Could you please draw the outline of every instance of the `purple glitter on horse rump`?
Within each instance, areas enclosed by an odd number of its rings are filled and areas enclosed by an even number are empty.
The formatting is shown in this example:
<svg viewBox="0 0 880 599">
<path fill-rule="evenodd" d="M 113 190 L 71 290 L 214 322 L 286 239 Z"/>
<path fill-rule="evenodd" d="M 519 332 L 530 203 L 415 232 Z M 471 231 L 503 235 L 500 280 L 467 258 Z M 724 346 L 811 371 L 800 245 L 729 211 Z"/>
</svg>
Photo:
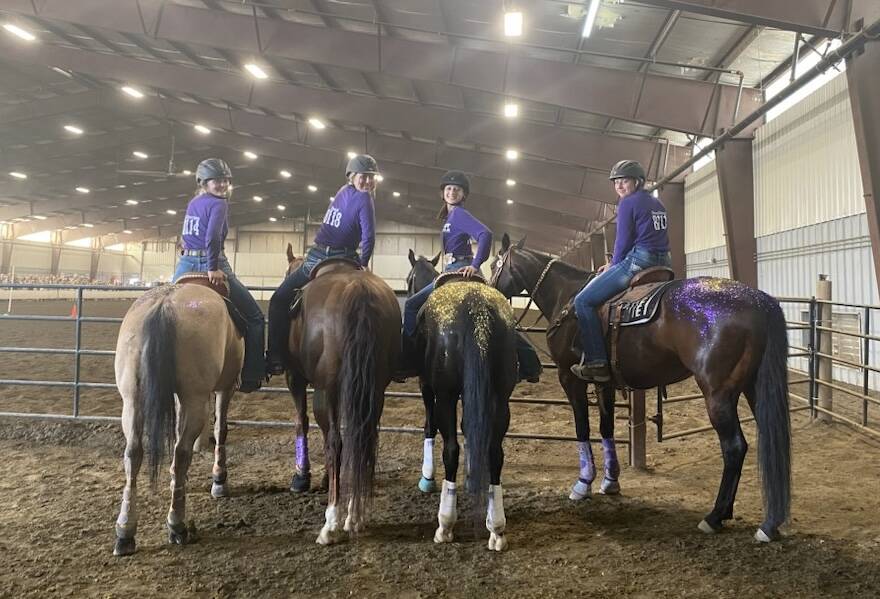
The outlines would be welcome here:
<svg viewBox="0 0 880 599">
<path fill-rule="evenodd" d="M 772 308 L 773 300 L 766 294 L 735 280 L 709 277 L 697 277 L 682 281 L 680 285 L 670 290 L 669 301 L 673 311 L 679 318 L 693 321 L 700 328 L 701 336 L 705 337 L 719 321 L 739 311 L 745 307 L 757 305 L 766 309 Z"/>
</svg>

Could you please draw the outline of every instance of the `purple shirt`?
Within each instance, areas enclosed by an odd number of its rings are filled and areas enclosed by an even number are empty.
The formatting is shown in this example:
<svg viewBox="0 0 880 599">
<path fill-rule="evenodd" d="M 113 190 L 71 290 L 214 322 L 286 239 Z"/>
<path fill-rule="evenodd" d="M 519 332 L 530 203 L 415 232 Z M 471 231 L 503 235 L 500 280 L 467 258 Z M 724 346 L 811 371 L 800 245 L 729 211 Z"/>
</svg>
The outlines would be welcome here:
<svg viewBox="0 0 880 599">
<path fill-rule="evenodd" d="M 207 193 L 203 193 L 193 198 L 188 204 L 183 224 L 182 236 L 183 248 L 193 250 L 207 250 L 208 270 L 218 270 L 218 263 L 228 231 L 227 216 L 228 208 L 226 200 Z"/>
<path fill-rule="evenodd" d="M 358 191 L 351 185 L 345 185 L 337 193 L 326 212 L 322 225 L 315 238 L 315 245 L 356 250 L 360 242 L 360 261 L 362 266 L 366 266 L 371 258 L 375 242 L 375 213 L 373 199 L 370 193 Z"/>
<path fill-rule="evenodd" d="M 669 242 L 667 232 L 667 216 L 666 209 L 660 201 L 642 188 L 621 199 L 618 206 L 617 215 L 617 229 L 612 264 L 618 264 L 636 245 L 650 252 L 662 252 L 669 251 Z"/>
<path fill-rule="evenodd" d="M 472 256 L 470 240 L 475 239 L 478 245 L 476 254 L 473 258 L 471 265 L 478 270 L 489 255 L 493 232 L 461 206 L 453 208 L 449 213 L 442 230 L 444 253 L 451 254 L 455 256 Z"/>
</svg>

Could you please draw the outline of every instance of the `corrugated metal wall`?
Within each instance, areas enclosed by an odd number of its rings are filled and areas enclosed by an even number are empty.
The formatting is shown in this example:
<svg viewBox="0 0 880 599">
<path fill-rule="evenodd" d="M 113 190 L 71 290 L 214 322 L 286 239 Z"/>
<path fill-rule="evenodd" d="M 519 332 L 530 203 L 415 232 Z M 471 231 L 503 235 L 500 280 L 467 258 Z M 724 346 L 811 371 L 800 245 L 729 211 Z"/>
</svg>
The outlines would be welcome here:
<svg viewBox="0 0 880 599">
<path fill-rule="evenodd" d="M 780 116 L 757 130 L 753 150 L 755 193 L 755 233 L 758 237 L 861 213 L 865 208 L 850 104 L 845 76 L 838 76 Z"/>
<path fill-rule="evenodd" d="M 720 246 L 718 247 L 692 252 L 686 255 L 687 273 L 687 277 L 706 276 L 729 278 L 729 269 L 726 246 Z"/>
<path fill-rule="evenodd" d="M 701 169 L 688 175 L 685 180 L 685 254 L 725 245 L 720 193 L 717 180 L 716 165 L 713 161 Z"/>
</svg>

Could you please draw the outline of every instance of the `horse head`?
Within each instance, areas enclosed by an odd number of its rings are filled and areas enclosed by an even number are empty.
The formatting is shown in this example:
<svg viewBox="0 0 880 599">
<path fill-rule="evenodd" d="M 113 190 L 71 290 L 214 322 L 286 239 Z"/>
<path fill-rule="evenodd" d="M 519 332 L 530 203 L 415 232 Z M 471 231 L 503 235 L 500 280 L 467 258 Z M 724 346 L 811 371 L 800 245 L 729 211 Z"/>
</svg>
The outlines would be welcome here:
<svg viewBox="0 0 880 599">
<path fill-rule="evenodd" d="M 518 276 L 517 269 L 520 265 L 521 260 L 515 260 L 516 255 L 523 250 L 525 243 L 525 238 L 520 239 L 516 244 L 512 244 L 508 233 L 503 234 L 501 248 L 496 260 L 492 264 L 491 269 L 492 273 L 490 284 L 501 292 L 505 297 L 509 298 L 526 290 L 526 282 L 522 277 Z"/>
<path fill-rule="evenodd" d="M 411 296 L 432 282 L 439 274 L 436 268 L 441 255 L 440 251 L 439 253 L 431 259 L 421 256 L 416 257 L 413 250 L 409 248 L 408 257 L 411 265 L 411 269 L 406 279 L 407 285 L 407 295 Z"/>
</svg>

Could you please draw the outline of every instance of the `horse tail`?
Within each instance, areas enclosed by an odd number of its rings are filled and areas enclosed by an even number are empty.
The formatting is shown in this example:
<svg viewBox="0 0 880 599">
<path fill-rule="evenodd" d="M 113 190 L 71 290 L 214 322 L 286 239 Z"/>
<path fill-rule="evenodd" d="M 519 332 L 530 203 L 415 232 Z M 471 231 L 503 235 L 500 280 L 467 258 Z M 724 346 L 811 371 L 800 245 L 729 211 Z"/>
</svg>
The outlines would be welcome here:
<svg viewBox="0 0 880 599">
<path fill-rule="evenodd" d="M 767 301 L 772 303 L 769 313 L 767 341 L 755 382 L 755 414 L 758 433 L 758 464 L 763 486 L 767 530 L 767 534 L 774 534 L 777 527 L 787 521 L 790 512 L 791 490 L 791 470 L 790 453 L 791 441 L 787 367 L 788 345 L 785 317 L 778 303 L 767 295 Z"/>
<path fill-rule="evenodd" d="M 462 342 L 461 363 L 463 367 L 462 388 L 462 425 L 466 443 L 467 475 L 467 491 L 477 499 L 474 513 L 476 517 L 485 512 L 484 507 L 488 490 L 489 453 L 491 430 L 495 408 L 492 393 L 493 357 L 491 353 L 495 331 L 500 324 L 498 316 L 488 304 L 475 301 L 460 304 L 459 313 L 460 331 Z"/>
<path fill-rule="evenodd" d="M 354 278 L 344 289 L 342 295 L 343 324 L 342 355 L 339 383 L 340 412 L 343 424 L 342 437 L 342 481 L 348 481 L 347 488 L 351 502 L 350 514 L 357 523 L 364 521 L 365 510 L 372 496 L 373 483 L 378 447 L 378 428 L 383 406 L 384 396 L 377 388 L 377 354 L 379 350 L 378 341 L 382 333 L 379 316 L 381 309 L 377 296 L 364 278 Z"/>
<path fill-rule="evenodd" d="M 176 378 L 176 336 L 174 316 L 165 296 L 146 314 L 142 331 L 142 348 L 139 367 L 139 390 L 144 404 L 144 426 L 148 439 L 146 447 L 149 459 L 149 471 L 151 486 L 156 484 L 159 464 L 163 461 L 166 450 L 171 451 L 175 435 L 175 410 L 174 389 Z"/>
</svg>

